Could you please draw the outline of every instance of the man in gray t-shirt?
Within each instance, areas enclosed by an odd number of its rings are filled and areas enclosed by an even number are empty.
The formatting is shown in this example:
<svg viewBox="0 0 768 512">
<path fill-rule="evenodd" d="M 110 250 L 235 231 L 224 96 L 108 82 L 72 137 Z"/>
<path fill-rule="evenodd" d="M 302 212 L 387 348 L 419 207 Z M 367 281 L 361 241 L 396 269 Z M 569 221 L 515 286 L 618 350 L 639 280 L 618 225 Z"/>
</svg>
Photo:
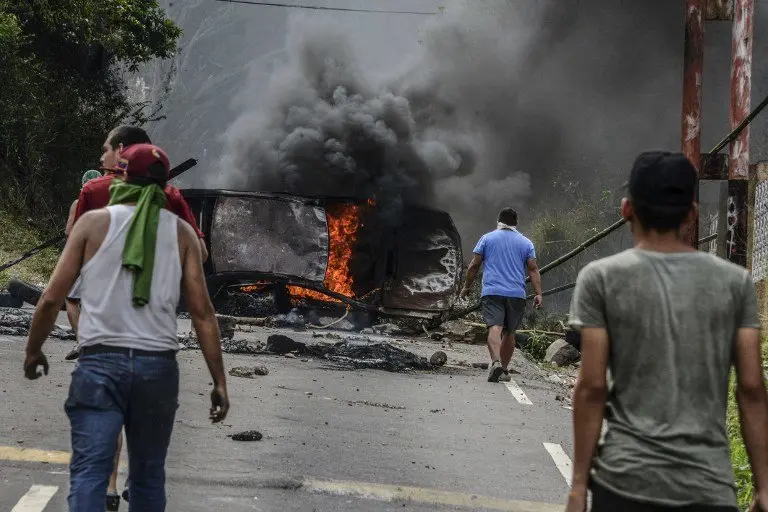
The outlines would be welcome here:
<svg viewBox="0 0 768 512">
<path fill-rule="evenodd" d="M 622 214 L 630 221 L 636 247 L 588 265 L 580 272 L 571 307 L 570 322 L 582 335 L 582 365 L 574 396 L 574 474 L 567 512 L 585 511 L 587 487 L 592 490 L 593 511 L 646 511 L 666 507 L 695 511 L 738 511 L 725 424 L 730 368 L 735 363 L 743 432 L 753 470 L 758 506 L 768 507 L 768 401 L 760 363 L 759 322 L 754 288 L 746 270 L 687 246 L 680 238 L 680 226 L 695 219 L 696 170 L 683 155 L 656 152 L 639 155 L 630 176 L 628 198 L 622 202 Z M 603 440 L 598 445 L 603 419 L 608 423 Z M 612 382 L 609 389 L 605 372 L 609 368 Z"/>
</svg>

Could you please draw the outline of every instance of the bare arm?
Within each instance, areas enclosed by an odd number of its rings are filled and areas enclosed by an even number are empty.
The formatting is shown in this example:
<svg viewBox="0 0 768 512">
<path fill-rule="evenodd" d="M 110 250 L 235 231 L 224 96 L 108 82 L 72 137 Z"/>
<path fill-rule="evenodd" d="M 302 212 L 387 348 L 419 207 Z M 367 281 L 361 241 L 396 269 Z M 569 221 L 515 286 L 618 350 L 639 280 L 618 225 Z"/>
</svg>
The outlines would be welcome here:
<svg viewBox="0 0 768 512">
<path fill-rule="evenodd" d="M 194 328 L 197 334 L 204 358 L 214 382 L 214 389 L 211 396 L 212 402 L 210 417 L 214 423 L 222 420 L 226 417 L 229 407 L 225 372 L 223 362 L 219 329 L 213 306 L 209 296 L 202 266 L 202 259 L 198 239 L 190 226 L 183 221 L 179 221 L 180 233 L 184 239 L 183 270 L 182 287 Z"/>
<path fill-rule="evenodd" d="M 79 201 L 75 200 L 70 207 L 68 218 L 65 229 L 65 236 L 69 236 L 71 232 L 74 225 L 75 218 L 75 214 L 77 209 L 78 202 Z"/>
<path fill-rule="evenodd" d="M 468 267 L 467 272 L 465 283 L 461 292 L 461 296 L 466 296 L 469 292 L 473 283 L 476 278 L 478 272 L 482 265 L 483 261 L 483 256 L 475 253 Z"/>
<path fill-rule="evenodd" d="M 201 254 L 201 260 L 204 264 L 208 259 L 209 255 L 205 242 L 203 238 L 199 238 L 199 242 Z"/>
<path fill-rule="evenodd" d="M 543 302 L 541 277 L 536 258 L 531 258 L 527 260 L 527 271 L 536 294 L 535 303 L 536 307 L 541 307 Z"/>
<path fill-rule="evenodd" d="M 86 241 L 87 222 L 80 222 L 72 231 L 47 287 L 42 294 L 38 302 L 32 319 L 26 351 L 26 357 L 24 367 L 26 377 L 32 379 L 38 378 L 37 369 L 38 365 L 42 365 L 46 375 L 48 371 L 48 365 L 45 357 L 42 352 L 42 347 L 53 328 L 59 311 L 78 275 L 82 265 Z"/>
<path fill-rule="evenodd" d="M 757 495 L 768 497 L 768 394 L 766 390 L 761 363 L 759 330 L 751 328 L 741 328 L 738 332 L 735 350 L 735 363 L 737 379 L 736 396 L 739 406 L 743 436 L 751 464 Z M 761 505 L 768 506 L 768 502 L 764 502 L 761 497 Z"/>
<path fill-rule="evenodd" d="M 582 363 L 576 386 L 574 390 L 573 411 L 574 441 L 574 457 L 572 487 L 574 493 L 586 493 L 592 461 L 596 450 L 602 426 L 607 395 L 607 384 L 606 377 L 609 349 L 609 340 L 607 330 L 603 328 L 583 328 L 581 332 L 582 336 Z"/>
</svg>

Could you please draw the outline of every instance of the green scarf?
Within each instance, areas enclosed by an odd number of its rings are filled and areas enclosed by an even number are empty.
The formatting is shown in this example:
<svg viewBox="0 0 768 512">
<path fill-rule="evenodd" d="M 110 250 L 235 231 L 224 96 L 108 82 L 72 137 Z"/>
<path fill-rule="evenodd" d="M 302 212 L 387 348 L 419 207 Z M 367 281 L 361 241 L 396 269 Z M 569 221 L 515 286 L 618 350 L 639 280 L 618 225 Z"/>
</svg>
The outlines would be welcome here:
<svg viewBox="0 0 768 512">
<path fill-rule="evenodd" d="M 134 273 L 133 301 L 134 307 L 143 307 L 149 302 L 150 298 L 160 211 L 165 206 L 166 197 L 163 189 L 157 185 L 140 186 L 123 182 L 119 180 L 113 180 L 110 187 L 110 198 L 109 205 L 116 205 L 130 203 L 136 203 L 136 208 L 129 225 L 123 252 L 122 266 Z"/>
</svg>

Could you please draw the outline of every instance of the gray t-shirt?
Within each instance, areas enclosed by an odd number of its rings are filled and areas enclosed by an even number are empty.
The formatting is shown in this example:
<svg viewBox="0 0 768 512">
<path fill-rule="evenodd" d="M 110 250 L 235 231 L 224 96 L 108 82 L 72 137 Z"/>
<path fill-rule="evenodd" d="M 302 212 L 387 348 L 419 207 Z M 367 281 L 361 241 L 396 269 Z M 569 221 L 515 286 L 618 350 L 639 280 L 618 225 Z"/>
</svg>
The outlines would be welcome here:
<svg viewBox="0 0 768 512">
<path fill-rule="evenodd" d="M 607 489 L 632 500 L 667 506 L 702 504 L 735 507 L 737 503 L 726 429 L 726 416 L 729 376 L 738 328 L 760 328 L 755 292 L 748 273 L 742 268 L 705 253 L 663 253 L 632 249 L 589 264 L 580 272 L 571 305 L 570 322 L 574 328 L 602 327 L 607 329 L 610 341 L 609 367 L 612 380 L 606 411 L 607 430 L 593 462 L 592 478 Z"/>
</svg>

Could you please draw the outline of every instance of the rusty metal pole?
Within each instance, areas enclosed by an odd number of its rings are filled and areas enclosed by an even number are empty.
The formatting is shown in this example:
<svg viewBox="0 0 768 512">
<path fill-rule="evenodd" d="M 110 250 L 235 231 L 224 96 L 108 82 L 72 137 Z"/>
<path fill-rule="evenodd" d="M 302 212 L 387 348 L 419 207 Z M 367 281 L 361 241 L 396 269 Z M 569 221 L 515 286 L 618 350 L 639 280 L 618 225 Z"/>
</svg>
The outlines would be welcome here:
<svg viewBox="0 0 768 512">
<path fill-rule="evenodd" d="M 698 170 L 701 164 L 701 114 L 702 94 L 701 90 L 703 66 L 704 32 L 704 10 L 706 6 L 706 0 L 685 0 L 686 8 L 685 17 L 684 68 L 682 114 L 681 147 L 682 152 L 687 156 Z M 698 237 L 698 219 L 690 226 L 686 226 L 683 231 L 683 239 L 695 247 Z"/>
<path fill-rule="evenodd" d="M 747 260 L 748 234 L 747 230 L 748 218 L 748 184 L 750 157 L 750 128 L 746 127 L 730 144 L 730 162 L 728 186 L 726 256 L 731 262 L 746 266 Z M 740 125 L 749 114 L 751 107 L 751 85 L 754 11 L 755 5 L 754 0 L 734 0 L 732 52 L 730 118 L 730 124 L 732 129 Z"/>
<path fill-rule="evenodd" d="M 733 130 L 750 114 L 751 104 L 751 85 L 753 36 L 754 0 L 735 0 L 733 28 L 731 82 L 730 125 Z M 748 179 L 750 151 L 749 150 L 750 128 L 746 127 L 736 139 L 730 145 L 730 166 L 729 179 Z"/>
</svg>

